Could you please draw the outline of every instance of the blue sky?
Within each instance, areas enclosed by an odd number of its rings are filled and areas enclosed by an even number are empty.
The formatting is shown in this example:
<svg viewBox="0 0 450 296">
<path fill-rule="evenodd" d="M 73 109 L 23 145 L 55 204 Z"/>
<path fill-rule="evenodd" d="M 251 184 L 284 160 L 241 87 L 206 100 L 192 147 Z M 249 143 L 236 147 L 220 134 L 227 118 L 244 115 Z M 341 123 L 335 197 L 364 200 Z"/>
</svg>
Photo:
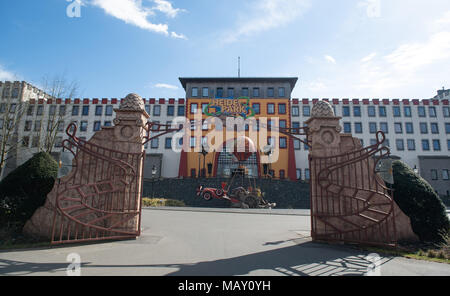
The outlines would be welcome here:
<svg viewBox="0 0 450 296">
<path fill-rule="evenodd" d="M 75 80 L 80 84 L 79 97 L 122 97 L 133 91 L 144 97 L 185 97 L 177 77 L 222 77 L 237 76 L 237 56 L 241 57 L 241 77 L 289 76 L 300 77 L 293 96 L 303 98 L 430 98 L 442 87 L 450 88 L 450 4 L 448 0 L 183 0 L 3 0 L 0 4 L 0 23 L 3 32 L 0 44 L 0 80 L 26 80 L 38 86 L 42 85 L 44 76 L 66 75 L 69 80 Z M 74 1 L 82 1 L 80 17 L 68 18 L 67 8 Z"/>
</svg>

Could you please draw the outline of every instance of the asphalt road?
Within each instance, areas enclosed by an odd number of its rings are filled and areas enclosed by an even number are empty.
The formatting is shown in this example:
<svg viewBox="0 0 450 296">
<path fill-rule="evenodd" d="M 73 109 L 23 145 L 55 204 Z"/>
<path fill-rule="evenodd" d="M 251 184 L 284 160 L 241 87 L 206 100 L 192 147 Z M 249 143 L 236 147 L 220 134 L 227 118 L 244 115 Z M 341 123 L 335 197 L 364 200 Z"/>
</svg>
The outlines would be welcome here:
<svg viewBox="0 0 450 296">
<path fill-rule="evenodd" d="M 307 211 L 295 210 L 274 210 L 250 211 L 234 210 L 230 211 L 212 210 L 193 211 L 189 209 L 152 209 L 144 209 L 143 214 L 143 236 L 136 240 L 36 250 L 0 252 L 0 275 L 58 275 L 65 276 L 68 265 L 67 256 L 72 253 L 80 254 L 81 262 L 81 275 L 122 275 L 126 276 L 139 275 L 148 275 L 161 276 L 166 275 L 183 276 L 240 275 L 263 276 L 298 275 L 365 275 L 372 263 L 368 257 L 368 253 L 343 246 L 333 246 L 324 244 L 312 243 L 309 236 L 310 218 Z M 382 257 L 377 262 L 379 274 L 387 276 L 396 275 L 427 276 L 450 276 L 450 265 L 400 258 Z"/>
</svg>

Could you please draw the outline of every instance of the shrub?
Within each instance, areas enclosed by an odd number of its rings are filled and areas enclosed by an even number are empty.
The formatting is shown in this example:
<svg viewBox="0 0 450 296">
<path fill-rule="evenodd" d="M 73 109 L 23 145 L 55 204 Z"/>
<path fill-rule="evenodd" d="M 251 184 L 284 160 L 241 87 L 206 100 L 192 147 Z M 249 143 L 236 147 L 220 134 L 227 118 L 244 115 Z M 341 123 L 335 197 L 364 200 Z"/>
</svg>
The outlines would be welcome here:
<svg viewBox="0 0 450 296">
<path fill-rule="evenodd" d="M 411 219 L 412 229 L 419 237 L 422 242 L 442 242 L 445 234 L 449 232 L 450 226 L 450 222 L 447 215 L 445 207 L 437 194 L 433 189 L 429 183 L 419 176 L 410 168 L 404 163 L 396 160 L 393 164 L 393 171 L 395 183 L 393 186 L 394 190 L 394 199 L 402 211 Z"/>
<path fill-rule="evenodd" d="M 184 202 L 182 201 L 169 199 L 153 198 L 152 199 L 148 198 L 143 198 L 143 206 L 146 207 L 184 207 L 186 206 Z"/>
<path fill-rule="evenodd" d="M 22 227 L 32 216 L 36 210 L 44 204 L 48 193 L 52 190 L 57 177 L 58 165 L 54 159 L 48 153 L 38 153 L 25 163 L 14 170 L 5 178 L 0 183 L 0 207 L 5 220 L 10 224 L 15 224 Z"/>
</svg>

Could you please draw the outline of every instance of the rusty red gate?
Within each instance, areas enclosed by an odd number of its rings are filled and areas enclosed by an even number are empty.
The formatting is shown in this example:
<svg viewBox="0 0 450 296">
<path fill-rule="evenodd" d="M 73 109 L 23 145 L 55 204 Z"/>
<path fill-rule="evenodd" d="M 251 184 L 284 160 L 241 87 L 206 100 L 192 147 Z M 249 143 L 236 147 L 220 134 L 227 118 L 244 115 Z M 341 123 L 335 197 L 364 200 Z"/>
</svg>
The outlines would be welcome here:
<svg viewBox="0 0 450 296">
<path fill-rule="evenodd" d="M 71 151 L 75 158 L 74 168 L 64 182 L 56 183 L 57 189 L 52 234 L 52 244 L 134 238 L 140 235 L 141 200 L 138 194 L 139 188 L 143 184 L 137 179 L 139 169 L 142 174 L 144 153 L 126 153 L 99 146 L 76 137 L 77 126 L 73 124 L 67 128 L 68 139 L 63 142 L 64 149 Z"/>
<path fill-rule="evenodd" d="M 314 240 L 322 241 L 392 246 L 396 246 L 397 242 L 394 214 L 394 202 L 391 190 L 385 186 L 384 181 L 376 174 L 376 164 L 383 158 L 387 157 L 390 153 L 389 149 L 383 145 L 385 138 L 382 132 L 377 133 L 377 143 L 369 147 L 330 157 L 309 157 L 311 180 L 310 185 L 311 193 L 311 218 L 312 236 Z"/>
</svg>

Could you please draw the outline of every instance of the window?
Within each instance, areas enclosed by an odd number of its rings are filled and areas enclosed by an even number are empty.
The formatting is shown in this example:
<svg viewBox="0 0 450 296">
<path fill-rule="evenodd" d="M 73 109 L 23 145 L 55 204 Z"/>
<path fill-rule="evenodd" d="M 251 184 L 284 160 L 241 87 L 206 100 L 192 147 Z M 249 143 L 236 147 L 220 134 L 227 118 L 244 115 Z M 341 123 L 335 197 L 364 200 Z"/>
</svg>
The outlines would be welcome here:
<svg viewBox="0 0 450 296">
<path fill-rule="evenodd" d="M 161 114 L 161 105 L 155 105 L 153 108 L 153 116 L 155 116 L 159 117 Z"/>
<path fill-rule="evenodd" d="M 287 123 L 286 120 L 280 120 L 279 123 L 279 127 L 282 128 L 286 128 L 287 127 Z"/>
<path fill-rule="evenodd" d="M 428 134 L 428 127 L 427 123 L 420 123 L 420 130 L 421 134 Z"/>
<path fill-rule="evenodd" d="M 253 88 L 253 97 L 260 97 L 260 89 L 258 88 Z"/>
<path fill-rule="evenodd" d="M 204 87 L 203 89 L 202 87 L 202 97 L 209 97 L 209 89 L 208 87 Z"/>
<path fill-rule="evenodd" d="M 159 138 L 154 138 L 156 139 L 151 140 L 151 149 L 158 149 L 159 147 Z"/>
<path fill-rule="evenodd" d="M 108 116 L 112 116 L 113 112 L 113 107 L 112 105 L 108 105 L 107 104 L 106 109 L 105 115 Z M 149 110 L 147 113 L 150 114 Z"/>
<path fill-rule="evenodd" d="M 275 114 L 275 104 L 269 103 L 267 106 L 267 113 L 270 114 Z"/>
<path fill-rule="evenodd" d="M 112 126 L 112 122 L 110 121 L 105 121 L 104 126 L 107 127 L 111 127 Z"/>
<path fill-rule="evenodd" d="M 175 110 L 175 106 L 168 106 L 167 109 L 167 116 L 174 116 Z"/>
<path fill-rule="evenodd" d="M 7 104 L 3 103 L 1 104 L 0 105 L 0 113 L 4 113 L 6 110 L 6 105 Z"/>
<path fill-rule="evenodd" d="M 413 139 L 408 139 L 407 142 L 407 147 L 409 151 L 414 151 L 416 150 L 415 145 L 415 140 Z"/>
<path fill-rule="evenodd" d="M 383 133 L 387 134 L 389 133 L 388 124 L 387 122 L 381 122 L 380 125 L 380 129 Z"/>
<path fill-rule="evenodd" d="M 230 98 L 234 98 L 234 88 L 228 88 L 227 91 L 227 97 Z"/>
<path fill-rule="evenodd" d="M 396 147 L 398 151 L 403 151 L 404 149 L 404 140 L 402 139 L 397 139 L 396 142 Z"/>
<path fill-rule="evenodd" d="M 439 130 L 438 123 L 431 123 L 431 130 L 432 134 L 439 134 Z"/>
<path fill-rule="evenodd" d="M 385 139 L 385 142 L 383 143 L 383 147 L 390 147 L 390 143 L 389 139 Z"/>
<path fill-rule="evenodd" d="M 4 119 L 0 119 L 0 129 L 3 129 L 4 123 Z M 27 131 L 27 124 L 25 124 L 25 131 Z"/>
<path fill-rule="evenodd" d="M 177 115 L 178 116 L 184 116 L 185 114 L 185 106 L 178 106 Z"/>
<path fill-rule="evenodd" d="M 377 133 L 377 123 L 373 122 L 370 122 L 369 125 L 369 130 L 371 134 L 373 134 Z"/>
<path fill-rule="evenodd" d="M 302 170 L 300 169 L 296 169 L 296 176 L 297 180 L 301 180 L 302 174 Z"/>
<path fill-rule="evenodd" d="M 254 103 L 252 106 L 252 107 L 255 112 L 255 114 L 260 114 L 260 104 L 258 103 Z"/>
<path fill-rule="evenodd" d="M 310 106 L 303 106 L 303 116 L 308 117 L 310 116 Z"/>
<path fill-rule="evenodd" d="M 165 138 L 165 149 L 172 149 L 172 138 Z"/>
<path fill-rule="evenodd" d="M 51 105 L 49 109 L 49 115 L 53 116 L 54 115 L 56 114 L 56 107 L 55 105 Z"/>
<path fill-rule="evenodd" d="M 193 148 L 196 146 L 196 137 L 191 137 L 190 140 L 190 147 Z"/>
<path fill-rule="evenodd" d="M 223 88 L 217 88 L 216 93 L 216 97 L 219 98 L 223 98 L 224 94 Z"/>
<path fill-rule="evenodd" d="M 202 129 L 203 131 L 207 131 L 209 129 L 208 124 L 208 123 L 205 119 L 202 124 Z"/>
<path fill-rule="evenodd" d="M 24 131 L 31 131 L 32 127 L 32 121 L 27 121 L 25 122 Z M 0 130 L 3 125 L 3 118 L 1 122 L 0 121 L 1 126 L 0 124 Z"/>
<path fill-rule="evenodd" d="M 440 140 L 433 140 L 433 147 L 434 151 L 441 151 Z"/>
<path fill-rule="evenodd" d="M 426 117 L 425 107 L 422 106 L 418 106 L 418 113 L 419 117 Z"/>
<path fill-rule="evenodd" d="M 14 88 L 12 92 L 12 98 L 18 98 L 19 93 L 19 89 L 18 88 Z"/>
<path fill-rule="evenodd" d="M 29 116 L 33 116 L 34 110 L 34 106 L 29 106 L 27 110 L 27 115 Z M 0 105 L 0 113 L 4 113 L 1 111 L 2 107 Z M 4 105 L 3 103 L 2 105 Z"/>
<path fill-rule="evenodd" d="M 401 134 L 403 133 L 402 124 L 403 123 L 395 123 L 394 125 L 395 129 L 395 133 L 397 134 Z"/>
<path fill-rule="evenodd" d="M 309 169 L 305 169 L 305 180 L 310 180 L 310 170 Z"/>
<path fill-rule="evenodd" d="M 292 109 L 292 116 L 297 117 L 299 116 L 299 107 L 297 106 L 293 106 Z"/>
<path fill-rule="evenodd" d="M 26 137 L 23 137 L 22 141 L 22 145 L 25 147 L 29 147 L 30 137 L 28 136 L 24 136 Z"/>
<path fill-rule="evenodd" d="M 32 148 L 37 148 L 39 145 L 39 136 L 33 136 L 32 141 Z"/>
<path fill-rule="evenodd" d="M 278 97 L 283 98 L 281 97 L 285 97 L 285 88 L 283 87 L 279 87 L 278 90 Z"/>
<path fill-rule="evenodd" d="M 350 134 L 351 132 L 352 134 L 351 123 L 347 122 L 346 122 L 344 124 L 344 133 Z"/>
<path fill-rule="evenodd" d="M 268 88 L 267 92 L 267 96 L 270 97 L 274 97 L 274 88 Z"/>
<path fill-rule="evenodd" d="M 431 179 L 434 180 L 438 180 L 438 174 L 437 170 L 432 169 L 431 172 Z"/>
<path fill-rule="evenodd" d="M 151 113 L 151 106 L 149 105 L 145 105 L 145 109 L 148 115 L 152 114 Z"/>
<path fill-rule="evenodd" d="M 349 117 L 350 115 L 350 107 L 348 106 L 343 106 L 342 113 L 344 118 L 345 117 Z"/>
<path fill-rule="evenodd" d="M 447 140 L 448 151 L 449 150 L 450 152 L 450 140 Z"/>
<path fill-rule="evenodd" d="M 300 122 L 292 122 L 292 127 L 294 128 L 298 128 L 296 129 L 300 128 Z"/>
<path fill-rule="evenodd" d="M 58 122 L 57 130 L 60 132 L 64 131 L 64 127 L 65 125 L 64 120 L 63 122 L 62 120 Z"/>
<path fill-rule="evenodd" d="M 445 180 L 449 180 L 449 170 L 447 169 L 443 169 L 442 172 L 442 179 Z"/>
<path fill-rule="evenodd" d="M 301 141 L 298 139 L 294 139 L 294 149 L 297 150 L 301 150 Z"/>
<path fill-rule="evenodd" d="M 414 132 L 413 123 L 409 122 L 407 122 L 406 124 L 405 122 L 405 127 L 407 135 L 408 134 L 413 134 Z"/>
<path fill-rule="evenodd" d="M 422 147 L 423 151 L 429 151 L 430 149 L 430 145 L 429 140 L 424 139 L 423 141 L 422 139 Z"/>
<path fill-rule="evenodd" d="M 59 115 L 61 116 L 65 116 L 66 114 L 66 107 L 65 105 L 61 105 L 59 109 Z"/>
<path fill-rule="evenodd" d="M 361 117 L 361 107 L 359 106 L 354 106 L 353 108 L 354 116 L 357 117 Z"/>
<path fill-rule="evenodd" d="M 443 116 L 447 118 L 448 117 L 450 117 L 450 107 L 443 107 Z"/>
<path fill-rule="evenodd" d="M 401 117 L 401 111 L 399 106 L 394 106 L 393 109 L 393 116 L 396 117 Z"/>
<path fill-rule="evenodd" d="M 436 108 L 434 107 L 429 107 L 429 116 L 432 117 L 437 117 L 436 110 Z"/>
<path fill-rule="evenodd" d="M 94 125 L 93 131 L 96 132 L 94 131 L 99 131 L 101 128 L 101 123 L 100 121 L 96 121 L 95 120 Z"/>
<path fill-rule="evenodd" d="M 445 123 L 445 126 L 446 134 L 450 134 L 450 123 Z"/>
<path fill-rule="evenodd" d="M 404 108 L 404 115 L 405 117 L 409 117 L 413 116 L 411 114 L 411 108 L 412 107 L 406 106 Z"/>
<path fill-rule="evenodd" d="M 248 97 L 249 95 L 249 89 L 247 88 L 242 88 L 241 95 L 244 97 Z"/>
<path fill-rule="evenodd" d="M 59 148 L 62 147 L 63 138 L 60 136 L 59 136 L 55 138 L 55 148 Z"/>
<path fill-rule="evenodd" d="M 286 149 L 287 147 L 287 138 L 283 137 L 280 137 L 280 148 L 282 149 Z"/>
<path fill-rule="evenodd" d="M 41 105 L 40 104 L 37 108 L 37 112 L 36 114 L 37 116 L 41 116 L 43 115 L 44 107 Z"/>
<path fill-rule="evenodd" d="M 368 109 L 368 116 L 371 117 L 375 117 L 376 115 L 376 111 L 375 106 L 369 106 Z"/>
<path fill-rule="evenodd" d="M 385 117 L 387 116 L 386 107 L 384 106 L 379 106 L 379 117 Z"/>
<path fill-rule="evenodd" d="M 281 170 L 279 171 L 280 177 L 280 179 L 285 179 L 285 170 Z"/>
<path fill-rule="evenodd" d="M 198 97 L 198 88 L 197 87 L 193 87 L 192 90 L 192 95 L 191 93 L 192 97 Z"/>
<path fill-rule="evenodd" d="M 90 106 L 88 105 L 86 105 L 82 107 L 82 116 L 88 116 L 89 114 L 89 108 Z"/>
<path fill-rule="evenodd" d="M 36 121 L 35 124 L 34 131 L 37 132 L 41 130 L 41 121 Z"/>
<path fill-rule="evenodd" d="M 363 133 L 362 123 L 358 122 L 360 123 L 355 123 L 355 133 L 359 134 Z"/>
<path fill-rule="evenodd" d="M 87 131 L 88 127 L 88 122 L 86 121 L 81 121 L 80 130 L 80 131 L 85 132 Z"/>
<path fill-rule="evenodd" d="M 103 106 L 96 106 L 95 111 L 95 115 L 97 116 L 101 116 L 103 112 Z"/>
<path fill-rule="evenodd" d="M 278 110 L 279 114 L 286 114 L 286 104 L 279 104 L 278 106 Z"/>
<path fill-rule="evenodd" d="M 203 103 L 202 102 L 201 107 L 202 114 L 205 114 L 204 111 L 208 106 L 208 103 Z"/>
<path fill-rule="evenodd" d="M 193 114 L 197 114 L 198 104 L 196 103 L 192 103 L 190 106 L 190 113 Z"/>
<path fill-rule="evenodd" d="M 309 151 L 310 147 L 305 143 L 304 144 L 304 149 L 305 151 Z"/>
</svg>

